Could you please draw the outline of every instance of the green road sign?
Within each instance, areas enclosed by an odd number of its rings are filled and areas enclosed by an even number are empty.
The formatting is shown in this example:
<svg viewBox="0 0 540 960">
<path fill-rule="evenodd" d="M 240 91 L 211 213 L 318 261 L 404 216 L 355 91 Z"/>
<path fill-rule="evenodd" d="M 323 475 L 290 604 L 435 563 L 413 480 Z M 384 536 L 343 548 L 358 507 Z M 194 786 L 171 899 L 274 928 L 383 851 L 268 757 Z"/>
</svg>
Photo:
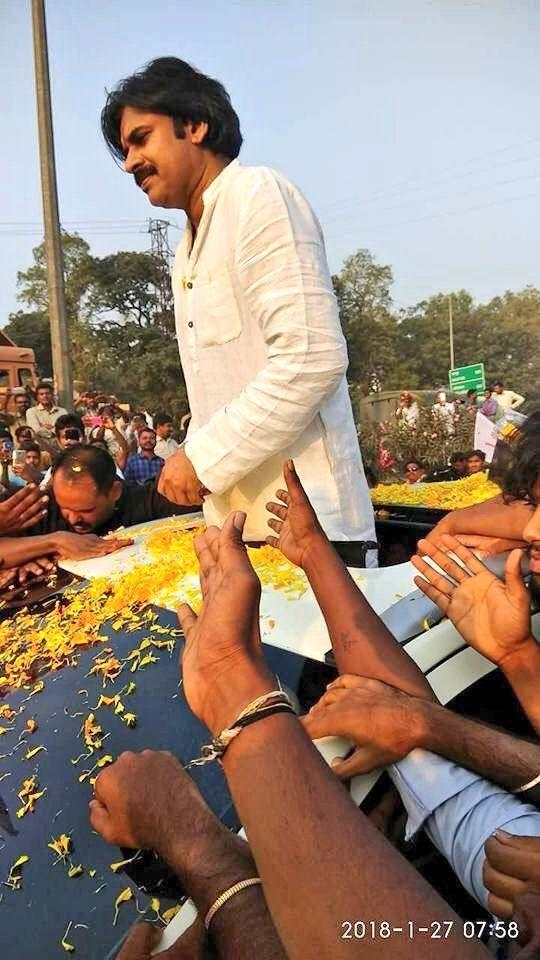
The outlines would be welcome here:
<svg viewBox="0 0 540 960">
<path fill-rule="evenodd" d="M 458 394 L 464 394 L 470 389 L 485 390 L 485 372 L 483 363 L 478 363 L 455 369 L 449 371 L 449 380 L 450 392 Z"/>
</svg>

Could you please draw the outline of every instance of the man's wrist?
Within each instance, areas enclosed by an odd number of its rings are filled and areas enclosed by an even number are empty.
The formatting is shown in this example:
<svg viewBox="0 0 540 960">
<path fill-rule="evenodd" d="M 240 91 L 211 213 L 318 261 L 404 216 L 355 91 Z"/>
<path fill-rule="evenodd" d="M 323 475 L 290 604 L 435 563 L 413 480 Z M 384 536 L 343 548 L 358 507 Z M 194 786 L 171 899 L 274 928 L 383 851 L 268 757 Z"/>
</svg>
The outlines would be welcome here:
<svg viewBox="0 0 540 960">
<path fill-rule="evenodd" d="M 304 550 L 302 558 L 302 568 L 309 578 L 311 572 L 315 571 L 320 568 L 321 562 L 328 551 L 334 550 L 322 528 L 314 532 L 308 544 Z"/>
<path fill-rule="evenodd" d="M 257 876 L 257 870 L 247 843 L 223 826 L 208 809 L 206 815 L 198 819 L 195 832 L 190 826 L 189 851 L 186 856 L 186 845 L 185 836 L 179 826 L 177 833 L 177 839 L 168 846 L 159 851 L 178 877 L 185 891 L 193 900 L 203 917 L 210 907 L 225 890 L 242 880 Z"/>
<path fill-rule="evenodd" d="M 232 663 L 229 669 L 216 678 L 208 695 L 202 719 L 215 737 L 232 724 L 249 703 L 276 688 L 276 679 L 262 659 L 256 660 L 239 661 Z"/>
<path fill-rule="evenodd" d="M 540 673 L 540 645 L 531 633 L 524 643 L 519 646 L 515 651 L 509 653 L 501 659 L 498 665 L 509 681 L 517 681 L 530 678 L 537 680 Z"/>
<path fill-rule="evenodd" d="M 412 748 L 419 748 L 436 752 L 437 740 L 437 733 L 441 724 L 443 723 L 445 708 L 433 701 L 416 698 L 415 702 L 411 725 L 413 745 Z"/>
</svg>

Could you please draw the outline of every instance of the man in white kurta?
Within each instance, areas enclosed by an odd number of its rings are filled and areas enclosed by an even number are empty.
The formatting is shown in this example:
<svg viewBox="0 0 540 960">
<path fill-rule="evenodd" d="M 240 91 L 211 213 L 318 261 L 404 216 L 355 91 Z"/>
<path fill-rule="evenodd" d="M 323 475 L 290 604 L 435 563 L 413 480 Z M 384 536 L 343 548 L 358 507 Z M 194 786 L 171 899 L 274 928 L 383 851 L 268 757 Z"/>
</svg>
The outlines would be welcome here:
<svg viewBox="0 0 540 960">
<path fill-rule="evenodd" d="M 263 541 L 268 533 L 266 504 L 282 484 L 282 462 L 291 457 L 330 539 L 353 546 L 362 562 L 367 542 L 374 546 L 374 520 L 346 384 L 347 355 L 319 224 L 300 191 L 278 173 L 264 167 L 243 167 L 237 159 L 242 143 L 239 120 L 222 85 L 179 59 L 160 58 L 125 80 L 110 93 L 101 118 L 107 144 L 154 206 L 185 210 L 188 224 L 176 256 L 173 277 L 177 332 L 192 416 L 186 444 L 165 462 L 159 481 L 159 491 L 177 503 L 195 505 L 203 501 L 206 522 L 221 524 L 231 509 L 247 511 L 246 539 Z"/>
<path fill-rule="evenodd" d="M 189 222 L 176 254 L 173 277 L 177 332 L 192 418 L 184 450 L 202 483 L 211 493 L 204 502 L 205 520 L 219 525 L 233 508 L 247 511 L 246 539 L 263 540 L 268 532 L 265 505 L 282 485 L 282 461 L 291 456 L 326 532 L 334 541 L 374 541 L 374 520 L 346 383 L 347 355 L 319 224 L 301 192 L 281 175 L 265 167 L 244 167 L 236 160 L 227 165 L 203 195 L 204 210 L 194 243 Z"/>
</svg>

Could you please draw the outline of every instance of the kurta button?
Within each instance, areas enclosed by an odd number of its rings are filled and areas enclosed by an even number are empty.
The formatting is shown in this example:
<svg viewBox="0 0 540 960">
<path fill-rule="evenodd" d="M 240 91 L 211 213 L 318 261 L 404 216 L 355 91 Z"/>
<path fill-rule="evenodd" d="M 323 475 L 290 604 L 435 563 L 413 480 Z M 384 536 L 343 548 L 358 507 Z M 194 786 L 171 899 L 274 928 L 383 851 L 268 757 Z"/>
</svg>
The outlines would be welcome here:
<svg viewBox="0 0 540 960">
<path fill-rule="evenodd" d="M 191 321 L 188 322 L 188 327 L 191 328 L 193 328 L 193 322 Z"/>
<path fill-rule="evenodd" d="M 193 283 L 190 281 L 188 281 L 186 285 L 189 290 L 190 288 L 190 291 L 193 287 Z"/>
</svg>

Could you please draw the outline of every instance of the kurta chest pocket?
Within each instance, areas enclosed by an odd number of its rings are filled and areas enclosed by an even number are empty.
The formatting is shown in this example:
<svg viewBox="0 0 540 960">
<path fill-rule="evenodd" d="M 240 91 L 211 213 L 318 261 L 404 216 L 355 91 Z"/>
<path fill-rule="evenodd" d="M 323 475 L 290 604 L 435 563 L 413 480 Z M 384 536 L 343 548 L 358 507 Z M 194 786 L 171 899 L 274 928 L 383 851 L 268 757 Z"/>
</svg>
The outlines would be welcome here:
<svg viewBox="0 0 540 960">
<path fill-rule="evenodd" d="M 227 264 L 223 263 L 212 272 L 198 274 L 194 282 L 193 291 L 193 308 L 192 317 L 195 327 L 198 342 L 203 347 L 223 344 L 235 339 L 240 335 L 242 328 L 241 308 L 235 293 L 232 276 Z"/>
</svg>

